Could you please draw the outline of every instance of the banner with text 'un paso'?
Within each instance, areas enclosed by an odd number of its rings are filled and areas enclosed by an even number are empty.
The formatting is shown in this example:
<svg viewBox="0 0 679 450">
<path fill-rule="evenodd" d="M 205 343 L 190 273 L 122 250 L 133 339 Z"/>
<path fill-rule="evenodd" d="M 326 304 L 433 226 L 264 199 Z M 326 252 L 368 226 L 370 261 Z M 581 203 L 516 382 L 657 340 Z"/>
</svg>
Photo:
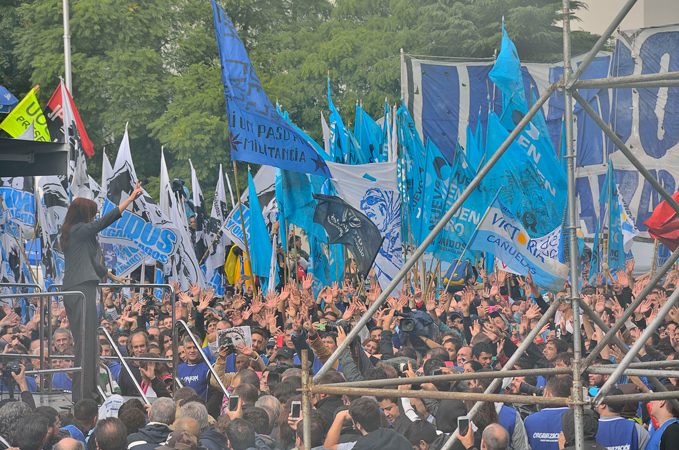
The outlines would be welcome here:
<svg viewBox="0 0 679 450">
<path fill-rule="evenodd" d="M 552 292 L 558 292 L 564 289 L 564 285 L 568 276 L 568 266 L 550 258 L 544 256 L 540 250 L 538 241 L 531 238 L 515 215 L 499 201 L 497 194 L 469 242 L 468 248 L 472 250 L 485 251 L 491 253 L 515 272 L 525 276 L 530 274 L 537 285 Z"/>
<path fill-rule="evenodd" d="M 244 46 L 232 22 L 219 5 L 213 1 L 214 22 L 216 38 L 218 44 L 225 98 L 227 110 L 232 160 L 238 160 L 327 177 L 330 175 L 324 160 L 306 139 L 291 127 L 283 118 L 272 104 L 266 95 Z"/>
</svg>

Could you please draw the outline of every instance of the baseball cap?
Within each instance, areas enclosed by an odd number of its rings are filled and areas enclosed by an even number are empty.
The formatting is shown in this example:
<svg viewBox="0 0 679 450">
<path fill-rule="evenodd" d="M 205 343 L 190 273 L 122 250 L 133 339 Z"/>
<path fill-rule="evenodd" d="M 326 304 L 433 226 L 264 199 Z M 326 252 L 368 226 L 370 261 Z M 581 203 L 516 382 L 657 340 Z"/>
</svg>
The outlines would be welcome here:
<svg viewBox="0 0 679 450">
<path fill-rule="evenodd" d="M 280 349 L 279 347 L 277 354 L 276 353 L 276 358 L 280 358 L 279 357 L 287 359 L 293 359 L 294 357 L 294 351 L 291 349 L 287 347 L 281 347 Z"/>
<path fill-rule="evenodd" d="M 171 449 L 180 450 L 198 450 L 198 442 L 196 437 L 189 433 L 185 431 L 173 431 L 169 436 L 167 442 L 163 445 L 155 448 L 158 450 L 167 450 Z"/>
</svg>

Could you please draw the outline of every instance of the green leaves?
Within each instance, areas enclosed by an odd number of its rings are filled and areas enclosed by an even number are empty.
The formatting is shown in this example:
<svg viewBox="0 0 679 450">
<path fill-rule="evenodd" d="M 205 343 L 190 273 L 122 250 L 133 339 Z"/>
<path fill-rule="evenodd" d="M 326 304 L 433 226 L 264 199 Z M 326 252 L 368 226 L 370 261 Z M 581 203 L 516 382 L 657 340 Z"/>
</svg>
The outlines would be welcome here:
<svg viewBox="0 0 679 450">
<path fill-rule="evenodd" d="M 560 0 L 299 0 L 218 0 L 233 22 L 250 55 L 261 82 L 273 103 L 278 100 L 294 122 L 321 143 L 320 111 L 328 115 L 327 76 L 329 72 L 333 100 L 347 123 L 353 124 L 355 101 L 361 101 L 364 109 L 376 119 L 382 116 L 385 97 L 392 104 L 400 98 L 400 50 L 413 54 L 455 57 L 491 57 L 501 44 L 501 17 L 523 61 L 555 61 L 561 57 Z M 70 0 L 73 96 L 98 155 L 105 145 L 113 158 L 127 121 L 138 175 L 155 194 L 159 169 L 160 147 L 164 145 L 171 177 L 189 177 L 187 158 L 192 159 L 208 202 L 212 195 L 220 162 L 231 173 L 228 126 L 210 0 Z M 42 85 L 38 96 L 44 105 L 64 74 L 63 49 L 62 0 L 0 0 L 0 80 L 19 97 L 36 84 Z M 588 50 L 597 37 L 581 32 L 573 33 L 573 54 Z M 89 161 L 91 174 L 100 174 L 101 158 L 96 156 Z"/>
</svg>

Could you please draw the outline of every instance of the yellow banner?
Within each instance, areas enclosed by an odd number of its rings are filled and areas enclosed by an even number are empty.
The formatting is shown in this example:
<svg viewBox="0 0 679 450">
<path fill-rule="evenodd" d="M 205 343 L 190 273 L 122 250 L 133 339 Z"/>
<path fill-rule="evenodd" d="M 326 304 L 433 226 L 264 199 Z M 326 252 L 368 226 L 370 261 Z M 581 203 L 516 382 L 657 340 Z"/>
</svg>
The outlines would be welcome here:
<svg viewBox="0 0 679 450">
<path fill-rule="evenodd" d="M 0 125 L 0 128 L 4 130 L 14 138 L 20 136 L 33 122 L 34 126 L 34 141 L 50 142 L 51 140 L 47 125 L 46 119 L 40 107 L 35 94 L 38 88 L 36 85 L 22 100 L 5 119 Z"/>
</svg>

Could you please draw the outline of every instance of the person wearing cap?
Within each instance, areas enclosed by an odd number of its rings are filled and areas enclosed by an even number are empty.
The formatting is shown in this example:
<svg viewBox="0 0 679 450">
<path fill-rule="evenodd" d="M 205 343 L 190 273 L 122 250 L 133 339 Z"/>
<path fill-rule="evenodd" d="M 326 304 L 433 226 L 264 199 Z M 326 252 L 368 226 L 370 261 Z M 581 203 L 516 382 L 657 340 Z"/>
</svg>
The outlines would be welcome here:
<svg viewBox="0 0 679 450">
<path fill-rule="evenodd" d="M 584 442 L 582 448 L 584 450 L 609 450 L 605 446 L 597 442 L 596 438 L 599 425 L 599 415 L 596 411 L 586 408 L 583 412 L 583 426 Z M 571 409 L 562 414 L 561 423 L 562 431 L 559 436 L 558 447 L 559 450 L 575 450 L 575 424 L 574 413 Z"/>
<path fill-rule="evenodd" d="M 613 403 L 609 404 L 603 403 L 595 409 L 600 414 L 598 431 L 596 435 L 596 441 L 608 448 L 628 448 L 631 450 L 644 450 L 650 438 L 648 431 L 641 425 L 635 421 L 626 419 L 620 416 L 626 403 Z M 610 392 L 608 396 L 624 395 L 621 389 L 616 386 Z"/>
<path fill-rule="evenodd" d="M 273 359 L 277 363 L 285 363 L 294 364 L 294 359 L 295 353 L 293 349 L 284 346 L 278 349 Z"/>
</svg>

